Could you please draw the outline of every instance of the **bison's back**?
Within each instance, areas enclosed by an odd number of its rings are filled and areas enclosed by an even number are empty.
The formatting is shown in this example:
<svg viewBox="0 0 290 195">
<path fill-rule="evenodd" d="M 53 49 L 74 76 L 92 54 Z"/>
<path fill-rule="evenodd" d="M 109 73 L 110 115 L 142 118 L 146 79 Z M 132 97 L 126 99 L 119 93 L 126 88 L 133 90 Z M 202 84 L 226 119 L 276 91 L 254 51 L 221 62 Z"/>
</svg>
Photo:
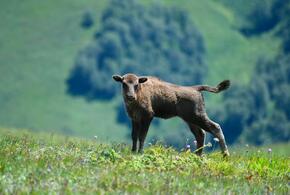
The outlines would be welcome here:
<svg viewBox="0 0 290 195">
<path fill-rule="evenodd" d="M 170 118 L 176 116 L 177 112 L 176 111 L 177 98 L 176 94 L 175 85 L 162 81 L 159 79 L 154 77 L 150 77 L 149 82 L 146 82 L 147 84 L 146 90 L 151 92 L 150 93 L 151 104 L 154 114 L 154 116 L 161 118 Z"/>
<path fill-rule="evenodd" d="M 179 116 L 184 114 L 188 116 L 190 115 L 192 116 L 199 111 L 203 110 L 203 98 L 201 93 L 195 90 L 192 87 L 180 86 L 166 82 L 154 77 L 150 77 L 148 81 L 144 85 L 144 95 L 146 92 L 146 96 L 150 97 L 150 100 L 154 116 L 167 119 L 178 115 Z"/>
</svg>

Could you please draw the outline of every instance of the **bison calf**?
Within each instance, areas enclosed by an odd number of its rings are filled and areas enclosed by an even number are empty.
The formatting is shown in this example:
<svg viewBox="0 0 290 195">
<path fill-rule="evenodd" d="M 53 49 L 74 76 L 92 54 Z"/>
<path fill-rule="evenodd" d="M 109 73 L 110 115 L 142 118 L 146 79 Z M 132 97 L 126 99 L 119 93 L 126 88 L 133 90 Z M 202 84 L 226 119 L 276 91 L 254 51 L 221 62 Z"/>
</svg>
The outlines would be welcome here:
<svg viewBox="0 0 290 195">
<path fill-rule="evenodd" d="M 220 125 L 210 120 L 206 113 L 203 96 L 201 91 L 207 91 L 217 93 L 228 88 L 230 85 L 230 80 L 225 80 L 215 87 L 211 87 L 206 85 L 190 86 L 180 86 L 163 81 L 155 77 L 148 76 L 144 77 L 139 77 L 134 74 L 127 74 L 123 76 L 115 75 L 114 74 L 113 79 L 118 82 L 122 83 L 123 92 L 123 96 L 127 112 L 132 122 L 132 142 L 133 140 L 132 150 L 134 153 L 137 149 L 137 140 L 139 140 L 139 152 L 143 152 L 143 147 L 147 132 L 153 117 L 157 117 L 165 119 L 177 116 L 181 118 L 185 121 L 196 138 L 197 144 L 197 148 L 201 149 L 197 151 L 197 155 L 201 155 L 205 137 L 205 131 L 209 132 L 219 139 L 221 149 L 224 155 L 228 156 L 229 154 L 223 133 Z"/>
</svg>

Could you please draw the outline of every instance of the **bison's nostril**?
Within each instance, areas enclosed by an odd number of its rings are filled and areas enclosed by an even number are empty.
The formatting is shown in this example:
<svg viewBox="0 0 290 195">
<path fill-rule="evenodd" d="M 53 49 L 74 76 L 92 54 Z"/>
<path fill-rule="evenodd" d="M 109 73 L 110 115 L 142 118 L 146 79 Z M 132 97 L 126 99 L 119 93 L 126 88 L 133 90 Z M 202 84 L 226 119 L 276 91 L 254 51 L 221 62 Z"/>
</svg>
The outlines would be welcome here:
<svg viewBox="0 0 290 195">
<path fill-rule="evenodd" d="M 129 100 L 134 100 L 135 99 L 134 96 L 127 96 L 125 97 Z"/>
</svg>

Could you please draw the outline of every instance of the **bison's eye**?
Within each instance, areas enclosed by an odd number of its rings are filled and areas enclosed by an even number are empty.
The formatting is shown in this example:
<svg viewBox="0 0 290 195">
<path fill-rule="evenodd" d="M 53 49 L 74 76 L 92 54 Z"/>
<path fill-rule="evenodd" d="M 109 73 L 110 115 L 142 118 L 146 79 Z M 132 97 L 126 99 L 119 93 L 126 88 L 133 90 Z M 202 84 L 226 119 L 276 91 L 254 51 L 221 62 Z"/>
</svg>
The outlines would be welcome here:
<svg viewBox="0 0 290 195">
<path fill-rule="evenodd" d="M 138 84 L 134 85 L 134 89 L 136 92 L 138 88 Z"/>
<path fill-rule="evenodd" d="M 123 89 L 128 89 L 128 87 L 124 82 L 123 85 Z"/>
</svg>

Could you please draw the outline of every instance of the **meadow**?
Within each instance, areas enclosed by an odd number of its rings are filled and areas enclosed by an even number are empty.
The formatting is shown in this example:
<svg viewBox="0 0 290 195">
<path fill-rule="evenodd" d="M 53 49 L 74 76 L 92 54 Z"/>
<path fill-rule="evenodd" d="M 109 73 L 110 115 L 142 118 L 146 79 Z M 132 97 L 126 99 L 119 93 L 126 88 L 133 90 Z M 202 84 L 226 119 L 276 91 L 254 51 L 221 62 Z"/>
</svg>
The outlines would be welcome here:
<svg viewBox="0 0 290 195">
<path fill-rule="evenodd" d="M 207 151 L 201 159 L 189 150 L 178 151 L 160 144 L 152 145 L 148 142 L 144 154 L 132 154 L 129 145 L 121 143 L 101 143 L 96 136 L 89 139 L 83 139 L 59 135 L 51 133 L 32 133 L 26 130 L 18 131 L 14 129 L 1 129 L 0 130 L 0 194 L 49 194 L 53 193 L 78 194 L 84 193 L 107 194 L 125 193 L 130 194 L 175 194 L 222 194 L 226 193 L 237 194 L 289 194 L 290 164 L 289 149 L 290 143 L 265 147 L 237 146 L 231 149 L 231 156 L 224 159 L 219 152 L 214 150 L 215 142 L 212 147 L 207 143 Z"/>
</svg>

